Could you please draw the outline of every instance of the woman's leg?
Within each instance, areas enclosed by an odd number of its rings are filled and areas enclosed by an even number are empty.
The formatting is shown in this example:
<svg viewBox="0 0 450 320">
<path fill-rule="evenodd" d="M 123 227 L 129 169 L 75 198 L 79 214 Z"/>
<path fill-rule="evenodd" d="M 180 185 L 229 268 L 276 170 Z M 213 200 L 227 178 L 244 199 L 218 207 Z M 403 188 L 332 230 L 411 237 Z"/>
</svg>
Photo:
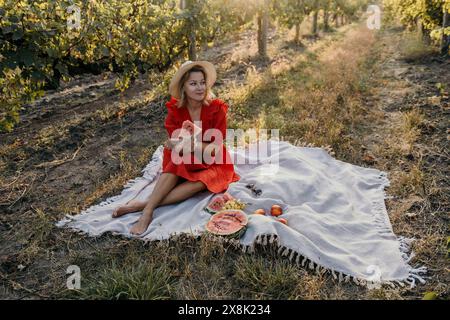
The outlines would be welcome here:
<svg viewBox="0 0 450 320">
<path fill-rule="evenodd" d="M 196 193 L 202 191 L 206 189 L 206 185 L 200 181 L 194 182 L 189 181 L 185 181 L 180 183 L 168 193 L 158 206 L 173 204 L 184 200 L 190 197 Z M 127 205 L 119 207 L 115 210 L 115 214 L 113 214 L 113 219 L 132 212 L 138 212 L 144 210 L 148 200 L 141 201 L 135 200 L 131 200 Z"/>
<path fill-rule="evenodd" d="M 189 198 L 201 191 L 206 190 L 206 186 L 203 182 L 199 181 L 191 182 L 193 181 L 187 181 L 182 183 L 177 186 L 164 198 L 160 204 L 160 206 L 172 204 L 180 202 Z"/>
<path fill-rule="evenodd" d="M 179 178 L 177 175 L 170 173 L 163 173 L 156 184 L 152 193 L 148 199 L 147 203 L 143 210 L 143 214 L 138 221 L 129 231 L 133 234 L 141 234 L 146 230 L 152 219 L 153 211 L 160 203 L 165 197 L 176 185 Z"/>
<path fill-rule="evenodd" d="M 151 194 L 147 199 L 143 201 L 137 200 L 131 200 L 124 205 L 122 206 L 117 207 L 114 211 L 112 215 L 112 218 L 117 218 L 129 213 L 142 211 L 145 207 L 147 203 L 150 200 Z M 183 182 L 187 180 L 181 177 L 178 177 L 177 184 L 178 185 Z M 157 187 L 160 179 L 164 179 L 166 178 L 161 178 L 167 174 L 163 173 L 160 177 L 158 181 L 153 190 L 156 190 Z"/>
<path fill-rule="evenodd" d="M 136 225 L 134 225 L 130 231 L 133 234 L 140 234 L 146 231 L 148 227 L 152 220 L 153 211 L 156 207 L 160 206 L 165 205 L 176 203 L 189 198 L 199 192 L 206 189 L 206 185 L 200 181 L 193 182 L 187 181 L 180 184 L 171 190 L 158 204 L 154 205 L 151 198 L 145 207 L 143 214 Z"/>
</svg>

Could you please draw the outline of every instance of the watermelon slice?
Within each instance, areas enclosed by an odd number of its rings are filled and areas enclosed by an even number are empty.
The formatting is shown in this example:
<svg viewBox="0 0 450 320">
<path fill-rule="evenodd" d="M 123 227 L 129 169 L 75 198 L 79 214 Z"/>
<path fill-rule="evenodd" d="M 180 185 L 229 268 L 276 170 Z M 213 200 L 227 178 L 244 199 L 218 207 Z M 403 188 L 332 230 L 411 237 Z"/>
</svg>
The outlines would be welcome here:
<svg viewBox="0 0 450 320">
<path fill-rule="evenodd" d="M 208 205 L 204 210 L 211 214 L 214 214 L 221 210 L 225 204 L 229 201 L 235 199 L 228 193 L 218 195 L 214 196 Z"/>
<path fill-rule="evenodd" d="M 182 126 L 178 132 L 178 134 L 173 138 L 174 142 L 178 147 L 183 148 L 189 144 L 191 143 L 192 137 L 195 134 L 199 136 L 200 136 L 201 129 L 189 120 L 187 120 L 183 122 Z"/>
<path fill-rule="evenodd" d="M 248 221 L 248 217 L 243 211 L 239 210 L 222 210 L 212 216 L 206 225 L 206 231 L 214 235 L 223 236 L 229 238 L 233 238 L 237 239 L 241 237 L 245 232 L 247 227 Z"/>
<path fill-rule="evenodd" d="M 182 125 L 182 129 L 184 129 L 189 135 L 193 135 L 195 131 L 196 127 L 195 124 L 188 120 L 185 120 Z"/>
</svg>

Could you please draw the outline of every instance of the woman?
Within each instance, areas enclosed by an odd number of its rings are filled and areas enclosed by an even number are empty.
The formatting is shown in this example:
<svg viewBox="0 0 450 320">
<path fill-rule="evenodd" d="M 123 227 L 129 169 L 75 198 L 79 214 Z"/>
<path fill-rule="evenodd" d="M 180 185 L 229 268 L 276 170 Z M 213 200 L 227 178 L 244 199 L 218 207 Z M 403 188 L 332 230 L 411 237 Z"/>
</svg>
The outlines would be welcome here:
<svg viewBox="0 0 450 320">
<path fill-rule="evenodd" d="M 210 90 L 216 79 L 216 72 L 214 66 L 206 61 L 188 61 L 181 66 L 172 79 L 169 88 L 169 92 L 172 97 L 166 104 L 168 113 L 165 123 L 169 138 L 164 145 L 162 173 L 158 180 L 152 193 L 145 202 L 132 200 L 125 206 L 118 207 L 113 214 L 113 219 L 131 212 L 144 211 L 137 223 L 129 230 L 133 234 L 138 235 L 145 232 L 152 220 L 153 210 L 159 206 L 176 203 L 189 198 L 199 192 L 207 189 L 213 193 L 219 193 L 227 190 L 229 183 L 239 181 L 240 177 L 235 173 L 233 164 L 225 146 L 222 142 L 226 137 L 226 115 L 228 107 L 221 99 L 213 99 Z M 182 127 L 191 126 L 196 125 L 195 134 L 200 130 L 200 135 L 192 134 L 188 139 L 191 148 L 179 150 L 181 145 L 185 146 L 186 137 L 182 140 L 184 144 L 179 144 L 177 135 Z M 210 152 L 211 157 L 207 162 L 203 156 L 200 160 L 197 155 Z M 217 140 L 217 131 L 221 136 Z M 193 163 L 194 158 L 198 161 Z M 179 161 L 182 157 L 183 161 Z"/>
</svg>

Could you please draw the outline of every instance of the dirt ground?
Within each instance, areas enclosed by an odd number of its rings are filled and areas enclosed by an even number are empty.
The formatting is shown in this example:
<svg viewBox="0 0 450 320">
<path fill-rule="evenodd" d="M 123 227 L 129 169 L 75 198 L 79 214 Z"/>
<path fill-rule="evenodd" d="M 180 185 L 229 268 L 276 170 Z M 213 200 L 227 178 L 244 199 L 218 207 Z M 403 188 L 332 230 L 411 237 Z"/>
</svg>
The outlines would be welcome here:
<svg viewBox="0 0 450 320">
<path fill-rule="evenodd" d="M 387 172 L 391 181 L 391 187 L 387 189 L 388 198 L 386 204 L 394 232 L 415 239 L 413 246 L 414 258 L 410 261 L 414 265 L 424 265 L 428 267 L 427 283 L 405 295 L 409 298 L 421 299 L 424 292 L 435 292 L 443 298 L 449 298 L 449 270 L 448 258 L 449 194 L 450 169 L 449 146 L 450 103 L 448 89 L 450 82 L 450 61 L 434 54 L 412 59 L 405 58 L 401 53 L 402 36 L 399 28 L 390 28 L 379 34 L 380 61 L 379 74 L 371 91 L 372 95 L 367 98 L 367 108 L 373 108 L 381 120 L 367 125 L 367 134 L 363 139 L 367 147 L 364 151 L 363 161 Z M 399 134 L 399 126 L 413 125 L 416 120 L 417 130 L 413 130 L 412 136 Z M 439 89 L 441 83 L 447 85 L 446 91 Z"/>
</svg>

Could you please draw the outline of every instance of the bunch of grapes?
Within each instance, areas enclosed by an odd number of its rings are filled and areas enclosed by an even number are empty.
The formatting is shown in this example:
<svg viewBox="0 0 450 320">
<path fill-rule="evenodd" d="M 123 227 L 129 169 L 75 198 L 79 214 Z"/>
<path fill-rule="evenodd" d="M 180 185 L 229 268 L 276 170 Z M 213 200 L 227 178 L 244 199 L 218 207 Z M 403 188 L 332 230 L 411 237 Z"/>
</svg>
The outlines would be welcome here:
<svg viewBox="0 0 450 320">
<path fill-rule="evenodd" d="M 223 206 L 222 210 L 229 210 L 233 209 L 242 210 L 245 208 L 246 204 L 238 199 L 233 199 L 228 201 L 227 201 L 225 205 Z"/>
</svg>

